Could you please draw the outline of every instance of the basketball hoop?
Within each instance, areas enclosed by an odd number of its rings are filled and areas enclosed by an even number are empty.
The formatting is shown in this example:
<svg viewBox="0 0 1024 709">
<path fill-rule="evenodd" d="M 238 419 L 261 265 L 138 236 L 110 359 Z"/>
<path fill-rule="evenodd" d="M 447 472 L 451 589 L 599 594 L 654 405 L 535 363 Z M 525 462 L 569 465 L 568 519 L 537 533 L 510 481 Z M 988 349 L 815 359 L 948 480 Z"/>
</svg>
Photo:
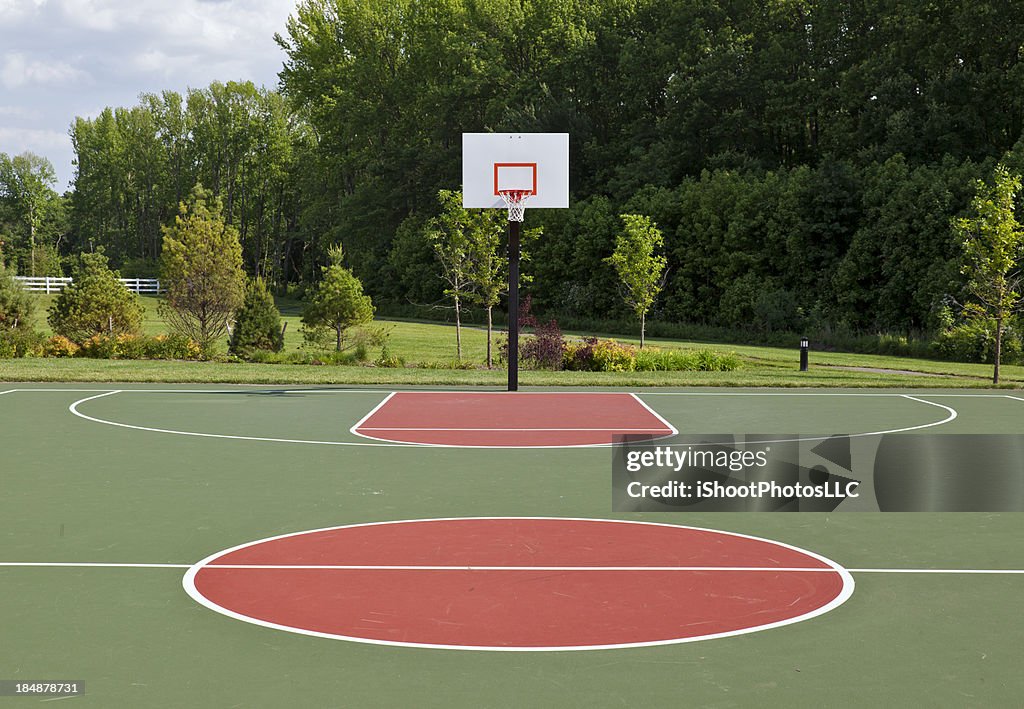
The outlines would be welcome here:
<svg viewBox="0 0 1024 709">
<path fill-rule="evenodd" d="M 526 201 L 532 192 L 525 190 L 512 190 L 500 190 L 498 192 L 503 199 L 508 209 L 508 222 L 523 222 L 525 213 Z"/>
</svg>

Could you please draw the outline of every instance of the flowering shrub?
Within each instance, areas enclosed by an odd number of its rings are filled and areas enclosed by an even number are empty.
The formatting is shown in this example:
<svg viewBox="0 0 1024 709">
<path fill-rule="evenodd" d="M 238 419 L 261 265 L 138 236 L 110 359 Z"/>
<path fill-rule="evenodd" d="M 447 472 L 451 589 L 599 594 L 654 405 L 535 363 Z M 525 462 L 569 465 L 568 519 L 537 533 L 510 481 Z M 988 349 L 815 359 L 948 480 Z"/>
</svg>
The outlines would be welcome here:
<svg viewBox="0 0 1024 709">
<path fill-rule="evenodd" d="M 68 338 L 60 335 L 56 335 L 47 340 L 43 352 L 44 356 L 49 357 L 73 357 L 79 351 L 79 346 Z"/>
<path fill-rule="evenodd" d="M 654 348 L 638 349 L 631 345 L 590 337 L 565 346 L 564 365 L 566 369 L 578 371 L 732 371 L 742 366 L 739 358 L 732 354 L 724 354 L 705 349 L 697 350 L 661 350 Z"/>
<path fill-rule="evenodd" d="M 82 342 L 77 356 L 83 357 L 101 359 L 111 359 L 115 357 L 117 353 L 117 338 L 104 335 L 93 335 Z"/>
<path fill-rule="evenodd" d="M 141 335 L 123 334 L 113 337 L 102 335 L 96 335 L 87 339 L 72 353 L 82 357 L 105 359 L 164 359 L 195 360 L 201 358 L 202 351 L 199 345 L 189 338 L 179 335 L 159 335 L 152 337 Z M 48 356 L 72 356 L 68 354 L 48 354 Z"/>
<path fill-rule="evenodd" d="M 172 359 L 191 360 L 200 359 L 203 353 L 200 345 L 190 338 L 177 334 L 162 334 L 151 338 L 147 338 L 146 357 L 153 359 Z"/>
</svg>

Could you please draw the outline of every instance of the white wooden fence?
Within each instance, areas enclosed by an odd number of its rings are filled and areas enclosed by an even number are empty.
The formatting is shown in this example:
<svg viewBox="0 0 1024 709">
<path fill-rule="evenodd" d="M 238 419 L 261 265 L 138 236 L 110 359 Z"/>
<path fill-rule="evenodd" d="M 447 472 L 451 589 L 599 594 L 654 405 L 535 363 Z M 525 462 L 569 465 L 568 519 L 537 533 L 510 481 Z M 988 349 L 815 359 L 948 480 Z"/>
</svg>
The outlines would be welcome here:
<svg viewBox="0 0 1024 709">
<path fill-rule="evenodd" d="M 73 279 L 69 277 L 37 277 L 15 276 L 16 280 L 20 281 L 27 290 L 36 292 L 53 293 L 60 293 L 64 287 L 72 283 Z M 162 293 L 165 289 L 161 287 L 159 279 L 145 278 L 120 278 L 121 282 L 132 292 L 143 294 L 151 294 Z"/>
</svg>

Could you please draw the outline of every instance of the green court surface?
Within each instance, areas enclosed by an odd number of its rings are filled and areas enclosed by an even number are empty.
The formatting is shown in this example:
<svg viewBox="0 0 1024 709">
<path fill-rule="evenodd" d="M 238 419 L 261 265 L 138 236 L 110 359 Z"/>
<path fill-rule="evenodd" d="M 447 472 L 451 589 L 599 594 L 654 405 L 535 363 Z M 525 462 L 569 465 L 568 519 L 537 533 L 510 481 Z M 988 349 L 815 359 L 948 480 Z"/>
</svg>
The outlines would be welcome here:
<svg viewBox="0 0 1024 709">
<path fill-rule="evenodd" d="M 193 386 L 0 384 L 0 627 L 0 679 L 76 680 L 86 683 L 86 695 L 61 701 L 96 707 L 477 707 L 1020 706 L 1024 583 L 1024 515 L 1016 513 L 614 514 L 611 510 L 611 455 L 607 447 L 496 449 L 383 444 L 350 431 L 391 392 L 383 389 Z M 775 540 L 820 554 L 850 570 L 857 586 L 849 600 L 823 615 L 782 627 L 729 637 L 647 647 L 580 651 L 494 652 L 392 646 L 314 637 L 243 622 L 198 604 L 181 586 L 188 567 L 219 551 L 272 536 L 359 523 L 463 517 L 537 517 L 619 519 L 715 529 Z M 636 393 L 642 402 L 683 433 L 1019 433 L 1024 431 L 1024 396 L 994 391 L 647 390 Z M 0 697 L 0 706 L 27 706 L 42 699 Z"/>
</svg>

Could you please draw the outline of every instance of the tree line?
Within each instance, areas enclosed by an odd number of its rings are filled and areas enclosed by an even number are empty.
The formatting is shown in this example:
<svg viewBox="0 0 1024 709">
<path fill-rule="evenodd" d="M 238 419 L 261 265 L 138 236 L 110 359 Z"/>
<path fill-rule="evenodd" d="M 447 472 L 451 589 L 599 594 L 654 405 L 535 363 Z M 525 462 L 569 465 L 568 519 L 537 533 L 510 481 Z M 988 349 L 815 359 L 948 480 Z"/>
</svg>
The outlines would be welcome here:
<svg viewBox="0 0 1024 709">
<path fill-rule="evenodd" d="M 5 186 L 0 193 L 0 224 L 21 273 L 39 261 L 21 256 L 49 244 L 62 255 L 104 247 L 115 265 L 136 270 L 157 262 L 162 233 L 195 183 L 202 183 L 223 201 L 225 219 L 239 231 L 245 269 L 277 288 L 318 282 L 331 248 L 343 242 L 347 261 L 381 310 L 445 302 L 444 268 L 430 238 L 444 209 L 438 193 L 459 188 L 463 131 L 569 132 L 571 143 L 571 209 L 527 211 L 527 224 L 543 230 L 525 267 L 535 309 L 568 318 L 629 317 L 611 261 L 623 214 L 646 215 L 664 234 L 665 283 L 648 319 L 774 330 L 841 327 L 856 332 L 921 332 L 946 328 L 969 294 L 953 220 L 967 217 L 977 179 L 989 176 L 998 160 L 1019 174 L 1024 166 L 1024 15 L 1008 0 L 934 4 L 905 0 L 434 0 L 305 0 L 277 39 L 286 53 L 278 92 L 235 82 L 177 94 L 143 95 L 135 108 L 112 108 L 71 127 L 78 162 L 74 189 L 65 199 L 50 195 L 49 227 L 29 219 L 25 201 Z"/>
</svg>

